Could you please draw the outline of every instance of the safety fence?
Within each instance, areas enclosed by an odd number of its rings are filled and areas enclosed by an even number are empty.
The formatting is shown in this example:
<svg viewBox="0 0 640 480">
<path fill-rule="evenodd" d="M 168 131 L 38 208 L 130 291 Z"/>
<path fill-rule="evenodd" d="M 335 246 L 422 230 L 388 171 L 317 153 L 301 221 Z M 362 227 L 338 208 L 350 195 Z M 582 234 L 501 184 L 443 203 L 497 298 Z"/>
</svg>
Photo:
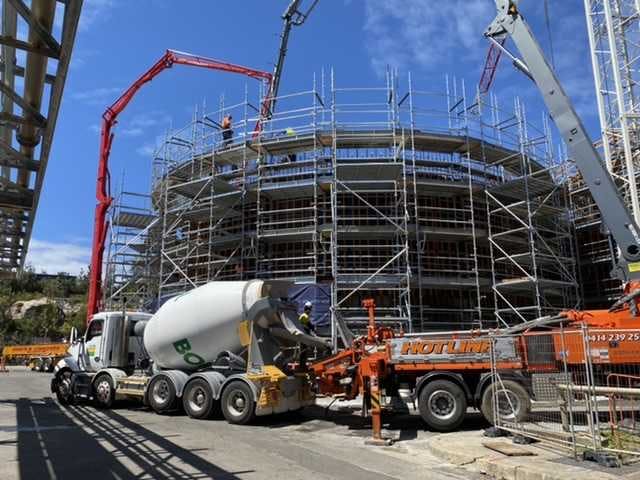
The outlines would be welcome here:
<svg viewBox="0 0 640 480">
<path fill-rule="evenodd" d="M 528 331 L 507 335 L 492 335 L 492 373 L 494 380 L 491 384 L 491 404 L 483 407 L 490 412 L 496 429 L 565 449 L 577 458 L 590 458 L 609 463 L 640 461 L 640 329 L 609 329 L 560 326 L 547 331 Z M 515 353 L 521 361 L 507 366 L 500 359 Z M 516 352 L 504 352 L 504 348 L 516 349 Z"/>
</svg>

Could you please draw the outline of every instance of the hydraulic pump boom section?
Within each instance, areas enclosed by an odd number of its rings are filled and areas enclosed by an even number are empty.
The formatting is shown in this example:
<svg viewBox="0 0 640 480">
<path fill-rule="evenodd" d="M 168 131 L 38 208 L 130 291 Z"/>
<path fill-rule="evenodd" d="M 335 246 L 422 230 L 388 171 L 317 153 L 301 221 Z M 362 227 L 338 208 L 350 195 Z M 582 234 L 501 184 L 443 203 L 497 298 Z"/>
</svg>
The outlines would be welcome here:
<svg viewBox="0 0 640 480">
<path fill-rule="evenodd" d="M 93 240 L 87 310 L 87 324 L 99 308 L 102 289 L 102 264 L 106 237 L 109 226 L 106 218 L 107 212 L 113 200 L 110 193 L 109 158 L 114 137 L 113 129 L 117 122 L 118 116 L 127 106 L 142 87 L 153 80 L 159 74 L 175 65 L 181 65 L 228 72 L 242 75 L 267 83 L 267 91 L 271 91 L 273 78 L 271 73 L 226 62 L 172 50 L 167 50 L 163 56 L 128 88 L 103 114 L 96 191 L 96 201 Z M 262 107 L 263 114 L 271 110 L 270 99 L 266 98 Z M 261 128 L 262 115 L 256 126 L 256 133 Z"/>
<path fill-rule="evenodd" d="M 522 61 L 518 62 L 519 67 L 535 82 L 541 93 L 548 109 L 601 213 L 603 219 L 620 249 L 621 257 L 613 273 L 624 283 L 640 279 L 640 245 L 639 228 L 618 192 L 617 187 L 606 169 L 585 128 L 552 68 L 547 61 L 541 48 L 518 9 L 518 2 L 514 0 L 495 0 L 498 14 L 486 31 L 485 36 L 491 39 L 500 39 L 505 35 L 509 35 L 522 56 Z"/>
</svg>

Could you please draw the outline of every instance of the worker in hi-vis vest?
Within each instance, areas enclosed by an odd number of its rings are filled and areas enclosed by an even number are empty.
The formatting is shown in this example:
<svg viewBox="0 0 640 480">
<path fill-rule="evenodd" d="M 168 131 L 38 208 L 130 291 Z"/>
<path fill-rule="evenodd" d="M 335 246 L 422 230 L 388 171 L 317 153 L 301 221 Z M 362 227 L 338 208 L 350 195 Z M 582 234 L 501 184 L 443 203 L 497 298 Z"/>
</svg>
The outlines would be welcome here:
<svg viewBox="0 0 640 480">
<path fill-rule="evenodd" d="M 304 305 L 304 309 L 302 313 L 301 313 L 299 317 L 299 321 L 303 327 L 306 333 L 311 334 L 314 330 L 313 325 L 312 325 L 310 316 L 312 309 L 312 304 L 310 301 L 306 301 Z"/>
<path fill-rule="evenodd" d="M 224 117 L 221 124 L 222 130 L 222 135 L 225 146 L 229 144 L 232 140 L 233 135 L 232 124 L 233 117 L 227 113 Z"/>
</svg>

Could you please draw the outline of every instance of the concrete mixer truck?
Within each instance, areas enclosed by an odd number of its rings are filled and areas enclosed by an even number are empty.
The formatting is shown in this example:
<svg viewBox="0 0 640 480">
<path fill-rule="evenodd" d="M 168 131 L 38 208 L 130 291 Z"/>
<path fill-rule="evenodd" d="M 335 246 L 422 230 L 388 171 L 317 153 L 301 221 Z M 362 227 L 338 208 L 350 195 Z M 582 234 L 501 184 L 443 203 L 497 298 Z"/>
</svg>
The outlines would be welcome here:
<svg viewBox="0 0 640 480">
<path fill-rule="evenodd" d="M 247 424 L 256 416 L 296 410 L 313 402 L 314 398 L 306 373 L 296 368 L 305 349 L 327 349 L 329 341 L 306 333 L 298 322 L 296 307 L 286 300 L 290 282 L 253 280 L 244 282 L 212 282 L 168 300 L 154 315 L 137 312 L 101 312 L 94 315 L 83 337 L 76 340 L 70 348 L 67 356 L 56 365 L 50 388 L 62 405 L 82 400 L 93 400 L 97 407 L 110 408 L 116 399 L 139 399 L 159 414 L 182 407 L 191 418 L 205 418 L 221 413 L 230 423 Z"/>
</svg>

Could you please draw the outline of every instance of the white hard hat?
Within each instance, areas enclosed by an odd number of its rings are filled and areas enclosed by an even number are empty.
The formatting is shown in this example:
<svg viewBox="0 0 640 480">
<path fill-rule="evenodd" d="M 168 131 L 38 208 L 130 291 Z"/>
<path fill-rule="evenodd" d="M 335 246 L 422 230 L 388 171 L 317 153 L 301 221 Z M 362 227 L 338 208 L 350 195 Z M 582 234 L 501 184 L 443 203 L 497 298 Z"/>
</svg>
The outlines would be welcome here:
<svg viewBox="0 0 640 480">
<path fill-rule="evenodd" d="M 304 308 L 312 308 L 312 303 L 310 301 L 306 301 L 304 305 Z"/>
</svg>

